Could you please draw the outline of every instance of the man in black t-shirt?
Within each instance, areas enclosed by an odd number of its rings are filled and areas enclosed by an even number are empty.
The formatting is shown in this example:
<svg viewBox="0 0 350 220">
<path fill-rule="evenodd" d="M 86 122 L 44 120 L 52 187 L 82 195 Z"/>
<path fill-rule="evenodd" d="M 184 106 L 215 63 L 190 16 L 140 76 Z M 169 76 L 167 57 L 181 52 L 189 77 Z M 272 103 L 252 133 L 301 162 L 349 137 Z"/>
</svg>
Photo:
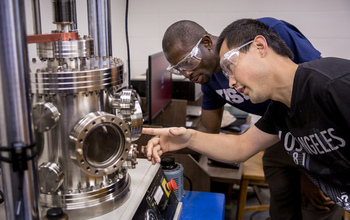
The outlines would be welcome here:
<svg viewBox="0 0 350 220">
<path fill-rule="evenodd" d="M 324 201 L 324 205 L 331 206 L 335 203 L 350 212 L 350 145 L 350 137 L 348 133 L 350 129 L 350 100 L 346 97 L 350 96 L 350 61 L 337 58 L 325 58 L 298 65 L 290 60 L 290 50 L 279 37 L 266 34 L 265 29 L 256 23 L 243 19 L 232 23 L 222 32 L 217 42 L 217 49 L 220 54 L 220 66 L 229 79 L 230 87 L 236 87 L 238 92 L 248 95 L 252 103 L 260 103 L 269 99 L 273 100 L 265 114 L 260 120 L 245 133 L 241 135 L 229 135 L 207 134 L 194 130 L 182 128 L 144 129 L 142 133 L 156 135 L 142 150 L 153 163 L 160 162 L 160 156 L 165 152 L 178 150 L 186 147 L 217 160 L 228 162 L 242 162 L 264 149 L 281 140 L 287 153 L 291 156 L 293 160 L 306 174 L 332 201 Z M 219 145 L 223 147 L 213 149 L 212 145 Z"/>
</svg>

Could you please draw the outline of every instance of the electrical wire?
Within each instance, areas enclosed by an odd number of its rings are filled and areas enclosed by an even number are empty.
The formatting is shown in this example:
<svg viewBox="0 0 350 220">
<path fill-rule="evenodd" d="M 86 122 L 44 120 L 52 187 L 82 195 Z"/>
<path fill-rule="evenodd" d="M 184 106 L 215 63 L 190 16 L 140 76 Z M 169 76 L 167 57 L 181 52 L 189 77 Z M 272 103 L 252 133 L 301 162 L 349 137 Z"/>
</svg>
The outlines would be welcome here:
<svg viewBox="0 0 350 220">
<path fill-rule="evenodd" d="M 188 180 L 190 187 L 190 191 L 192 191 L 192 182 L 188 176 L 184 174 L 182 175 Z"/>
<path fill-rule="evenodd" d="M 130 60 L 130 50 L 129 43 L 128 26 L 128 12 L 129 4 L 129 0 L 126 0 L 125 17 L 125 35 L 127 48 L 127 52 L 128 68 L 128 86 L 130 89 L 130 79 L 131 75 Z"/>
</svg>

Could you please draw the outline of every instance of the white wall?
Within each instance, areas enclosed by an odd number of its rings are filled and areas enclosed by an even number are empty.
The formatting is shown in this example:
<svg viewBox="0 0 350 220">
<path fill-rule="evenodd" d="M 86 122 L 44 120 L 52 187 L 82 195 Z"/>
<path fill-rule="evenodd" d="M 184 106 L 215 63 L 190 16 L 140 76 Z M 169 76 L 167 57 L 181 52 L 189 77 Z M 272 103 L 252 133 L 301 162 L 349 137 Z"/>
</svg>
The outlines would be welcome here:
<svg viewBox="0 0 350 220">
<path fill-rule="evenodd" d="M 323 57 L 332 56 L 350 59 L 350 0 L 345 0 L 224 0 L 129 0 L 129 36 L 131 59 L 131 77 L 144 73 L 147 67 L 147 56 L 162 50 L 161 43 L 162 37 L 167 27 L 176 21 L 186 19 L 193 20 L 200 24 L 209 32 L 215 35 L 219 35 L 222 29 L 235 20 L 242 18 L 249 18 L 272 17 L 285 20 L 295 25 L 313 44 L 322 54 Z M 127 58 L 125 34 L 125 0 L 111 0 L 113 51 L 113 56 L 120 58 L 125 62 L 125 69 L 127 66 Z M 78 10 L 78 29 L 81 35 L 88 34 L 86 16 L 86 0 L 77 0 Z M 56 28 L 52 24 L 51 5 L 51 1 L 41 0 L 42 12 L 45 18 L 43 24 L 43 31 L 47 33 Z M 32 32 L 32 27 L 30 23 L 27 32 Z"/>
</svg>

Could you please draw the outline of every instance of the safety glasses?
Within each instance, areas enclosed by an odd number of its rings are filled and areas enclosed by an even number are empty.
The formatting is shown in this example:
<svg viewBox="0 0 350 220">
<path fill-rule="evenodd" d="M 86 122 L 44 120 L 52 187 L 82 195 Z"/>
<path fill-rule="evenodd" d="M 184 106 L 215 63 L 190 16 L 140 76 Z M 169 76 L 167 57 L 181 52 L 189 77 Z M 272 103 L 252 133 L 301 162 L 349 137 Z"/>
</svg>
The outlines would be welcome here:
<svg viewBox="0 0 350 220">
<path fill-rule="evenodd" d="M 199 44 L 201 43 L 202 39 L 202 37 L 198 42 L 193 48 L 190 53 L 185 56 L 187 57 L 185 57 L 175 65 L 171 66 L 168 67 L 167 70 L 174 74 L 179 75 L 183 75 L 185 74 L 184 71 L 191 71 L 195 69 L 199 64 L 201 62 L 202 56 L 201 52 L 199 48 Z"/>
<path fill-rule="evenodd" d="M 227 78 L 232 77 L 234 77 L 235 67 L 237 64 L 239 56 L 239 50 L 248 45 L 252 43 L 255 40 L 252 40 L 248 42 L 239 47 L 238 47 L 227 52 L 221 57 L 220 61 L 220 65 L 222 69 L 222 71 Z M 233 65 L 233 67 L 230 66 Z"/>
</svg>

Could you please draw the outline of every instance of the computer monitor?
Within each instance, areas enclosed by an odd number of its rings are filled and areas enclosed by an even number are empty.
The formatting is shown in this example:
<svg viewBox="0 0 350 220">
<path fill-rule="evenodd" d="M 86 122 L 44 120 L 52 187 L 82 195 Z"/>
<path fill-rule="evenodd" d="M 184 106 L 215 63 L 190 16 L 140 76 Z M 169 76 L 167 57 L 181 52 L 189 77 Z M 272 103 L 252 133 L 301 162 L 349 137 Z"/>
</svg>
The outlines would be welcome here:
<svg viewBox="0 0 350 220">
<path fill-rule="evenodd" d="M 171 103 L 172 93 L 172 78 L 171 74 L 167 69 L 169 62 L 167 61 L 163 52 L 159 52 L 155 54 L 149 55 L 148 60 L 147 82 L 147 86 L 148 90 L 146 100 L 147 98 L 148 110 L 148 124 L 154 124 L 154 119 Z"/>
</svg>

